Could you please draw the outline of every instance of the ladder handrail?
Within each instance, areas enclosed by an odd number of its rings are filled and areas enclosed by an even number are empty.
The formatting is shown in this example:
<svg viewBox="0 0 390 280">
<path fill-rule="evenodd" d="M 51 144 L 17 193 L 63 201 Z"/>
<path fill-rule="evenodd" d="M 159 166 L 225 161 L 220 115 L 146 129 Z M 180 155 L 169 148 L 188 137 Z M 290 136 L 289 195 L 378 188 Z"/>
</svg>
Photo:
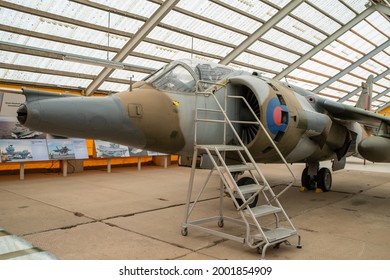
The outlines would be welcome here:
<svg viewBox="0 0 390 280">
<path fill-rule="evenodd" d="M 250 105 L 247 101 L 243 96 L 231 96 L 231 95 L 227 97 L 231 98 L 242 99 L 246 105 L 247 106 L 261 128 L 276 151 L 289 171 L 293 178 L 293 181 L 282 191 L 277 195 L 278 197 L 283 193 L 297 181 L 297 178 L 293 171 L 290 167 L 285 158 L 276 144 L 271 137 L 262 123 L 253 110 Z"/>
<path fill-rule="evenodd" d="M 271 137 L 262 123 L 253 110 L 250 105 L 247 101 L 243 96 L 236 96 L 228 95 L 225 87 L 225 99 L 230 98 L 243 100 L 245 104 L 248 108 L 253 116 L 257 122 L 249 121 L 231 121 L 228 117 L 226 111 L 226 103 L 225 105 L 225 109 L 223 108 L 215 95 L 213 91 L 206 91 L 200 92 L 196 91 L 196 95 L 202 94 L 208 97 L 211 95 L 213 96 L 214 100 L 219 108 L 219 110 L 212 109 L 212 111 L 220 111 L 224 116 L 224 120 L 213 120 L 197 119 L 197 121 L 218 122 L 225 122 L 229 125 L 233 132 L 240 145 L 246 149 L 247 148 L 241 139 L 233 125 L 233 123 L 241 123 L 250 124 L 257 123 L 262 130 L 271 144 L 274 148 L 288 170 L 292 177 L 292 181 L 287 185 L 287 187 L 276 195 L 275 198 L 278 198 L 292 186 L 294 185 L 297 180 L 297 178 L 293 171 L 290 167 L 285 158 L 276 144 Z M 200 83 L 207 83 L 216 86 L 216 90 L 220 88 L 217 86 L 224 87 L 227 85 L 223 83 L 216 83 L 208 81 L 198 81 L 196 88 L 198 89 Z M 248 150 L 247 154 L 251 162 L 255 162 Z M 208 111 L 209 109 L 196 107 L 196 111 L 201 110 Z M 261 176 L 264 182 L 266 179 Z M 259 171 L 260 175 L 263 174 Z M 226 137 L 226 132 L 224 134 Z"/>
</svg>

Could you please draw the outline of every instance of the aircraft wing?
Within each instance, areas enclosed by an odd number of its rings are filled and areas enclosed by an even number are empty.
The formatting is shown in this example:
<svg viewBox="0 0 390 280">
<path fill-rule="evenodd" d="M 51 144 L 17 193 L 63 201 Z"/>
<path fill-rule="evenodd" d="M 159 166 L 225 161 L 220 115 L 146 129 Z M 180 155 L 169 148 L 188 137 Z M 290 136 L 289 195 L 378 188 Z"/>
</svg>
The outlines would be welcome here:
<svg viewBox="0 0 390 280">
<path fill-rule="evenodd" d="M 358 122 L 366 126 L 373 127 L 379 127 L 383 121 L 385 123 L 390 126 L 390 118 L 376 113 L 359 108 L 354 107 L 346 105 L 322 98 L 321 99 L 317 99 L 316 105 L 321 107 L 326 110 L 329 114 L 335 118 L 342 119 L 340 120 L 354 121 Z"/>
</svg>

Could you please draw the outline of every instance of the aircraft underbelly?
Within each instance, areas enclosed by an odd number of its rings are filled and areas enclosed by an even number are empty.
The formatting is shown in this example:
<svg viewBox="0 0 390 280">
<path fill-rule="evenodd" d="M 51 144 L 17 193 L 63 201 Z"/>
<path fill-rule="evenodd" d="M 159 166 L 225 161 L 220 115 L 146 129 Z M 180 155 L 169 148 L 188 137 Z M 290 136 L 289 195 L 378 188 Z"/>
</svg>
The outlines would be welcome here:
<svg viewBox="0 0 390 280">
<path fill-rule="evenodd" d="M 318 145 L 316 144 L 306 136 L 303 136 L 300 140 L 296 146 L 286 157 L 287 162 L 302 162 L 315 153 L 315 152 L 318 148 Z"/>
</svg>

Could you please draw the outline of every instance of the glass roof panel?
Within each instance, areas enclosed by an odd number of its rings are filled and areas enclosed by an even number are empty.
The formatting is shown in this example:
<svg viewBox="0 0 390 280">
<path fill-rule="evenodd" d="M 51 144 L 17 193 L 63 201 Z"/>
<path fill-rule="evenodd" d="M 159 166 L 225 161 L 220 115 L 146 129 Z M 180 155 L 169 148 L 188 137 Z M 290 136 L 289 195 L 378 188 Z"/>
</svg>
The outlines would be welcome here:
<svg viewBox="0 0 390 280">
<path fill-rule="evenodd" d="M 262 20 L 266 21 L 268 20 L 278 12 L 278 10 L 268 5 L 263 2 L 256 0 L 223 0 L 221 1 L 233 7 L 250 14 Z M 286 5 L 289 1 L 287 0 L 277 0 L 271 2 L 278 6 L 282 7 Z"/>
<path fill-rule="evenodd" d="M 387 70 L 383 65 L 382 63 L 380 64 L 379 64 L 375 61 L 373 59 L 369 59 L 371 60 L 368 60 L 362 64 L 361 65 L 361 66 L 369 69 L 377 73 L 381 73 Z M 375 58 L 374 56 L 373 58 Z"/>
<path fill-rule="evenodd" d="M 42 4 L 43 1 L 37 0 L 20 0 L 16 2 L 22 5 L 61 16 L 99 26 L 108 27 L 109 21 L 109 14 L 108 12 L 97 9 L 69 1 L 60 1 L 50 2 L 48 6 L 48 4 Z M 124 27 L 123 31 L 124 30 L 128 32 L 135 32 L 142 26 L 143 22 L 136 20 L 113 14 L 110 14 L 110 27 L 116 26 L 118 25 Z M 8 1 L 10 2 L 14 2 L 16 1 Z"/>
<path fill-rule="evenodd" d="M 309 91 L 310 91 L 316 87 L 315 85 L 307 83 L 303 81 L 298 80 L 294 77 L 289 75 L 287 79 L 287 81 L 289 84 L 297 86 Z"/>
<path fill-rule="evenodd" d="M 373 26 L 378 30 L 388 37 L 390 37 L 390 35 L 389 20 L 388 20 L 381 15 L 380 13 L 376 12 L 374 12 L 366 18 L 366 20 L 369 24 Z"/>
<path fill-rule="evenodd" d="M 24 66 L 35 67 L 45 69 L 57 70 L 62 71 L 73 73 L 87 74 L 92 75 L 96 75 L 104 68 L 98 66 L 82 64 L 73 62 L 66 61 L 47 58 L 29 55 L 23 54 L 13 54 L 9 52 L 2 52 L 1 57 L 5 59 L 4 63 L 9 63 L 11 64 Z"/>
<path fill-rule="evenodd" d="M 357 60 L 363 56 L 363 54 L 367 54 L 375 48 L 375 46 L 369 43 L 357 35 L 352 32 L 347 32 L 338 38 L 337 42 L 332 42 L 332 46 L 337 47 L 335 51 L 339 54 L 344 51 L 344 55 L 349 54 L 348 59 L 355 60 L 353 61 Z M 342 45 L 336 45 L 340 42 L 345 43 Z M 358 53 L 352 49 L 358 50 L 358 51 L 362 53 Z M 350 46 L 352 47 L 350 48 L 345 46 L 345 45 Z M 353 53 L 354 54 L 355 52 L 356 56 L 354 57 Z"/>
<path fill-rule="evenodd" d="M 299 40 L 274 29 L 270 29 L 267 33 L 263 35 L 263 38 L 285 47 L 294 50 L 296 50 L 302 53 L 306 53 L 312 49 L 312 46 L 309 45 Z"/>
<path fill-rule="evenodd" d="M 99 88 L 99 90 L 108 91 L 106 92 L 113 93 L 122 91 L 126 91 L 129 89 L 129 85 L 123 84 L 114 83 L 105 81 Z"/>
<path fill-rule="evenodd" d="M 257 41 L 249 47 L 249 49 L 259 53 L 267 54 L 269 56 L 291 63 L 295 61 L 301 57 L 299 56 L 294 54 L 278 48 L 260 41 Z"/>
<path fill-rule="evenodd" d="M 107 45 L 108 41 L 107 37 L 107 33 L 62 22 L 17 12 L 12 10 L 4 9 L 0 9 L 0 23 L 27 30 L 38 32 L 43 34 L 47 34 L 75 40 L 85 42 L 95 43 L 96 44 Z M 121 48 L 128 40 L 128 38 L 121 36 L 110 34 L 110 46 Z"/>
<path fill-rule="evenodd" d="M 130 84 L 130 77 L 132 77 L 132 81 L 139 81 L 143 79 L 144 77 L 148 76 L 148 74 L 136 72 L 134 71 L 130 71 L 118 69 L 116 69 L 110 77 L 115 78 L 126 80 L 128 80 Z"/>
<path fill-rule="evenodd" d="M 141 52 L 150 55 L 167 59 L 172 60 L 182 58 L 188 58 L 192 55 L 191 54 L 186 52 L 164 46 L 156 45 L 144 42 L 141 42 L 137 47 L 135 50 L 137 52 Z M 159 66 L 155 67 L 151 65 L 147 67 L 158 68 L 156 69 L 160 68 Z M 157 66 L 161 63 L 156 63 Z"/>
<path fill-rule="evenodd" d="M 349 73 L 354 74 L 358 76 L 364 78 L 362 79 L 367 79 L 368 76 L 372 75 L 376 76 L 376 74 L 361 67 L 358 67 L 354 69 Z"/>
<path fill-rule="evenodd" d="M 298 77 L 304 77 L 304 80 L 309 84 L 313 84 L 317 85 L 321 84 L 327 80 L 329 79 L 326 77 L 320 76 L 315 74 L 308 71 L 306 71 L 300 68 L 298 68 L 296 69 L 290 73 L 291 76 Z"/>
<path fill-rule="evenodd" d="M 302 3 L 302 4 L 292 11 L 292 14 L 303 19 L 311 24 L 324 31 L 325 33 L 330 34 L 334 33 L 337 30 L 341 27 L 339 24 L 322 13 L 314 8 L 310 5 L 306 3 Z"/>
<path fill-rule="evenodd" d="M 197 14 L 216 21 L 250 33 L 253 33 L 261 24 L 260 22 L 256 21 L 224 7 L 222 6 L 206 0 L 200 0 L 196 1 L 190 0 L 181 0 L 177 6 L 185 9 Z"/>
<path fill-rule="evenodd" d="M 281 20 L 277 25 L 277 26 L 282 28 L 289 32 L 294 34 L 315 44 L 317 44 L 321 42 L 326 39 L 326 36 L 310 27 L 295 19 L 291 17 L 287 16 Z"/>
<path fill-rule="evenodd" d="M 300 68 L 304 68 L 313 70 L 313 71 L 330 77 L 336 75 L 339 71 L 339 70 L 325 65 L 313 60 L 309 59 L 300 66 Z"/>
<path fill-rule="evenodd" d="M 369 44 L 370 43 L 378 46 L 382 44 L 388 40 L 388 39 L 389 38 L 382 34 L 374 28 L 366 21 L 362 21 L 354 27 L 353 26 L 352 30 L 356 31 L 359 35 L 366 39 L 366 44 L 368 40 Z M 386 28 L 383 30 L 386 31 Z"/>
<path fill-rule="evenodd" d="M 361 85 L 361 83 L 366 81 L 365 77 L 360 78 L 354 75 L 346 74 L 347 75 L 343 76 L 343 80 L 347 81 L 352 84 L 356 85 L 356 87 L 362 86 Z"/>
<path fill-rule="evenodd" d="M 88 1 L 94 2 L 115 8 L 115 9 L 122 10 L 142 16 L 149 17 L 157 10 L 160 5 L 154 3 L 150 1 L 138 0 L 134 0 L 130 1 L 126 0 L 117 0 L 113 1 L 109 0 L 90 0 Z"/>
<path fill-rule="evenodd" d="M 180 46 L 189 50 L 190 51 L 192 49 L 200 51 L 217 55 L 225 55 L 231 52 L 232 48 L 231 48 L 214 43 L 205 41 L 200 39 L 190 37 L 190 36 L 182 34 L 161 28 L 157 27 L 147 36 L 150 38 L 171 44 L 176 46 Z"/>
<path fill-rule="evenodd" d="M 350 65 L 351 63 L 334 55 L 329 52 L 325 51 L 321 51 L 314 55 L 313 58 L 326 64 L 332 65 L 337 68 L 342 69 L 344 69 Z M 334 47 L 332 42 L 332 44 L 326 47 L 325 49 L 330 49 L 328 50 L 333 51 Z"/>
<path fill-rule="evenodd" d="M 243 41 L 247 37 L 242 35 L 220 27 L 211 24 L 200 20 L 195 18 L 192 18 L 174 11 L 172 11 L 161 21 L 164 23 L 169 24 L 188 31 L 197 33 L 205 36 L 237 45 Z"/>
<path fill-rule="evenodd" d="M 47 17 L 36 16 L 6 8 L 0 8 L 0 23 L 4 26 L 15 27 L 14 31 L 4 30 L 0 31 L 0 41 L 9 42 L 54 51 L 105 59 L 114 57 L 116 50 L 120 50 L 130 38 L 158 8 L 163 1 L 155 0 L 120 0 L 116 1 L 104 0 L 94 0 L 87 2 L 91 5 L 99 4 L 133 14 L 127 17 L 78 3 L 82 1 L 7 0 L 9 2 L 47 12 Z M 225 45 L 239 45 L 248 36 L 202 21 L 204 17 L 235 29 L 242 30 L 242 34 L 251 34 L 274 15 L 291 1 L 285 0 L 260 1 L 256 0 L 180 0 L 176 6 L 194 14 L 194 18 L 173 10 L 163 19 L 162 23 L 208 39 L 192 38 L 192 34 L 183 34 L 157 26 L 153 30 L 136 48 L 134 56 L 128 56 L 125 62 L 129 64 L 158 69 L 168 61 L 183 58 L 194 58 L 217 62 L 231 52 L 232 48 Z M 325 39 L 325 35 L 308 25 L 314 26 L 328 34 L 332 34 L 342 26 L 337 21 L 344 24 L 366 9 L 365 5 L 368 1 L 352 0 L 324 1 L 318 0 L 306 0 L 292 11 L 293 17 L 287 16 L 276 25 L 297 36 L 289 36 L 272 28 L 248 49 L 254 53 L 244 52 L 235 58 L 237 63 L 230 65 L 250 72 L 254 69 L 270 70 L 263 75 L 270 78 L 300 58 L 297 52 L 304 54 Z M 294 70 L 288 76 L 293 82 L 306 89 L 312 89 L 335 75 L 390 38 L 390 23 L 379 12 L 375 12 L 360 23 Z M 325 96 L 342 96 L 351 91 L 371 74 L 377 75 L 387 70 L 390 63 L 390 47 L 364 63 L 321 92 Z M 0 56 L 1 62 L 15 65 L 61 71 L 85 75 L 96 75 L 101 72 L 102 67 L 33 56 L 1 51 Z M 31 82 L 69 86 L 88 85 L 90 80 L 79 79 L 19 71 L 1 69 L 0 78 L 5 75 L 11 79 L 19 78 Z M 135 80 L 142 78 L 148 74 L 124 70 L 115 70 L 110 77 L 127 81 L 132 74 Z M 374 91 L 379 93 L 390 87 L 390 74 L 374 85 Z M 104 84 L 99 88 L 113 91 L 123 89 L 123 85 L 109 82 Z M 255 53 L 274 58 L 275 60 L 263 58 Z M 32 36 L 18 35 L 23 32 L 29 32 Z M 264 43 L 259 40 L 269 41 L 275 45 Z M 135 16 L 140 16 L 145 19 L 135 20 Z M 311 41 L 313 45 L 305 43 L 301 40 Z M 108 35 L 107 27 L 112 28 Z M 299 22 L 299 18 L 308 23 Z M 17 76 L 9 76 L 11 72 Z M 191 48 L 195 53 L 191 55 Z"/>
<path fill-rule="evenodd" d="M 345 24 L 356 16 L 356 14 L 344 5 L 339 1 L 332 1 L 332 2 L 320 0 L 310 0 L 310 2 L 320 9 L 336 18 L 340 21 Z"/>
<path fill-rule="evenodd" d="M 34 73 L 22 71 L 11 70 L 7 70 L 5 76 L 4 74 L 4 79 L 8 79 L 14 81 L 27 82 L 47 84 L 51 84 L 56 87 L 58 86 L 73 87 L 81 87 L 85 88 L 91 81 L 91 80 L 75 78 L 67 77 L 62 77 L 59 80 L 58 76 L 54 75 Z"/>
<path fill-rule="evenodd" d="M 166 64 L 167 63 L 155 60 L 148 59 L 140 57 L 132 56 L 128 56 L 124 62 L 129 64 L 136 65 L 143 67 L 145 67 L 158 70 Z M 150 46 L 154 46 L 156 45 L 152 45 Z"/>
<path fill-rule="evenodd" d="M 366 6 L 365 6 L 368 2 L 369 1 L 355 0 L 343 0 L 346 4 L 352 7 L 356 12 L 360 13 L 366 9 Z"/>
<path fill-rule="evenodd" d="M 283 69 L 287 67 L 287 65 L 283 64 L 273 61 L 244 52 L 244 53 L 241 54 L 234 60 L 243 62 L 247 64 L 256 66 L 262 68 L 269 69 L 269 71 L 265 71 L 271 73 L 275 72 L 280 73 Z"/>
</svg>

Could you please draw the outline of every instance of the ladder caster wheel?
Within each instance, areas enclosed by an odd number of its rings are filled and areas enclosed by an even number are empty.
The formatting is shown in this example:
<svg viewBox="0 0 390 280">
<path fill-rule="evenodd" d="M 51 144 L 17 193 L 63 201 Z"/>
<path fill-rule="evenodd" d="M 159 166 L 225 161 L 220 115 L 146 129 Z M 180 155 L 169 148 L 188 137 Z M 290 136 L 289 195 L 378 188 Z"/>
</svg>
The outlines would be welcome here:
<svg viewBox="0 0 390 280">
<path fill-rule="evenodd" d="M 298 245 L 296 246 L 298 249 L 302 249 L 304 247 L 302 245 Z"/>
<path fill-rule="evenodd" d="M 182 236 L 187 236 L 188 234 L 188 229 L 186 228 L 182 228 L 181 232 Z"/>
<path fill-rule="evenodd" d="M 218 221 L 218 225 L 221 229 L 222 228 L 224 227 L 224 220 L 222 219 Z"/>
<path fill-rule="evenodd" d="M 257 252 L 258 254 L 262 254 L 263 250 L 263 246 L 264 247 L 262 244 L 261 246 L 257 247 Z"/>
</svg>

